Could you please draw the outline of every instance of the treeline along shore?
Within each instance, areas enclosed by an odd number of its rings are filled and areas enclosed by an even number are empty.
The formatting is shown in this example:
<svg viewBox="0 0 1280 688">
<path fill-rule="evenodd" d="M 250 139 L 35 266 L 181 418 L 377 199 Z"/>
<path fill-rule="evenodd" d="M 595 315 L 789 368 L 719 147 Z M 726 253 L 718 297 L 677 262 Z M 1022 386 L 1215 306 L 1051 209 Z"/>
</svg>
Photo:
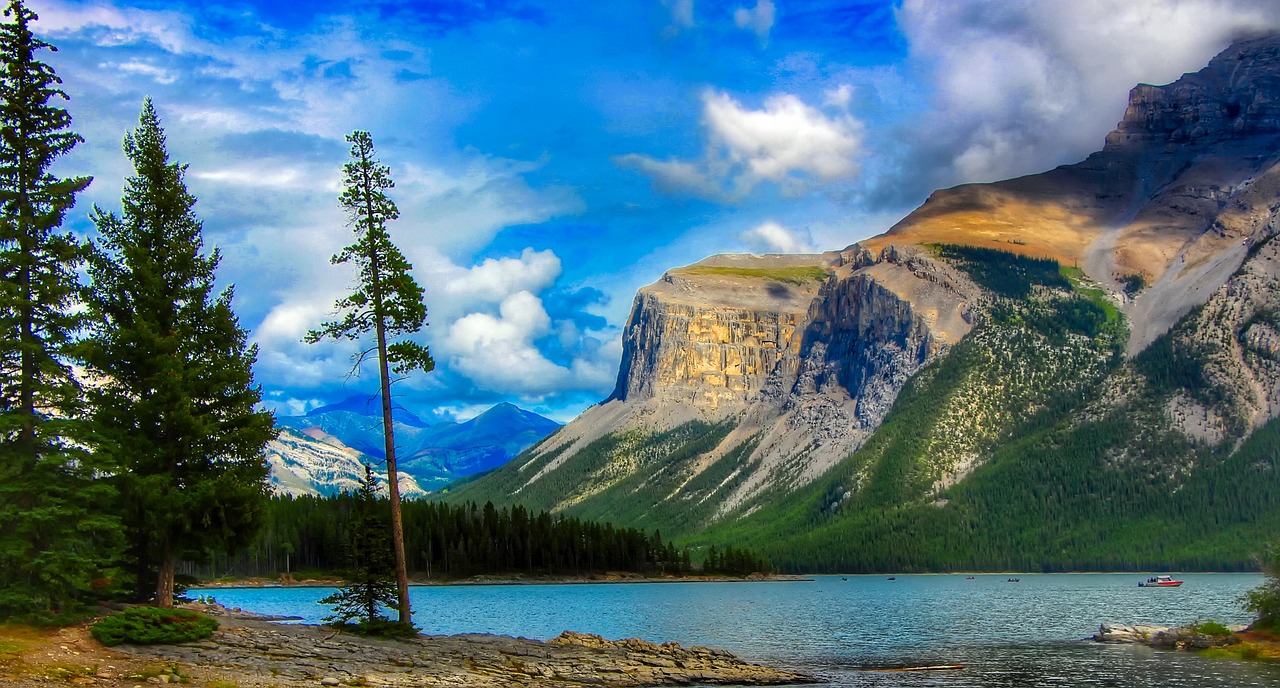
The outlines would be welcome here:
<svg viewBox="0 0 1280 688">
<path fill-rule="evenodd" d="M 453 505 L 416 499 L 403 504 L 407 564 L 416 579 L 458 579 L 482 575 L 579 577 L 616 572 L 653 576 L 694 574 L 737 576 L 770 571 L 769 564 L 745 549 L 710 547 L 696 562 L 689 548 L 678 548 L 658 533 L 529 510 L 519 505 L 499 508 L 490 503 Z M 355 497 L 345 493 L 334 496 L 275 496 L 267 503 L 261 530 L 249 546 L 234 556 L 212 551 L 204 563 L 183 562 L 180 572 L 201 580 L 224 578 L 274 578 L 295 573 L 340 575 L 347 562 Z"/>
</svg>

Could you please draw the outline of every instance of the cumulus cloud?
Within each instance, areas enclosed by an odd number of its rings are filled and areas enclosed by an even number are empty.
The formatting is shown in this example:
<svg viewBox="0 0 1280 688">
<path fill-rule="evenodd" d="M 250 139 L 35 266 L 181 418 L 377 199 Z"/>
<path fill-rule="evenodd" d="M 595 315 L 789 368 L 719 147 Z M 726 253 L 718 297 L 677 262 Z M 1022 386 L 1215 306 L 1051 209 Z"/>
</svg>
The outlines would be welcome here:
<svg viewBox="0 0 1280 688">
<path fill-rule="evenodd" d="M 734 12 L 734 23 L 739 28 L 749 30 L 755 33 L 762 42 L 767 42 L 768 37 L 775 20 L 776 9 L 773 0 L 758 0 L 754 8 L 737 8 Z"/>
<path fill-rule="evenodd" d="M 740 234 L 739 238 L 757 253 L 809 253 L 815 251 L 812 240 L 807 231 L 793 231 L 773 220 L 767 220 L 759 225 Z"/>
<path fill-rule="evenodd" d="M 936 186 L 1017 176 L 1078 160 L 1100 147 L 1104 136 L 1124 113 L 1126 92 L 1137 83 L 1166 83 L 1200 67 L 1239 35 L 1280 28 L 1280 6 L 1268 0 L 1185 0 L 1177 3 L 1104 0 L 1052 3 L 1029 0 L 956 0 L 943 3 L 926 0 L 905 0 L 896 16 L 908 40 L 911 62 L 931 77 L 933 102 L 919 120 L 901 131 L 896 143 L 909 152 L 898 175 L 890 175 L 884 183 L 920 196 Z"/>
<path fill-rule="evenodd" d="M 453 369 L 468 377 L 482 388 L 529 395 L 544 393 L 562 387 L 572 372 L 546 359 L 534 343 L 551 332 L 551 321 L 539 298 L 526 291 L 520 291 L 503 299 L 497 316 L 481 313 L 472 313 L 452 323 L 446 337 L 440 342 L 442 351 Z"/>
<path fill-rule="evenodd" d="M 713 138 L 722 144 L 729 159 L 736 164 L 744 164 L 755 178 L 777 182 L 794 172 L 806 173 L 825 181 L 851 176 L 859 170 L 856 158 L 861 148 L 861 129 L 856 120 L 844 115 L 829 117 L 789 93 L 769 97 L 761 110 L 749 110 L 726 93 L 710 91 L 704 94 L 704 115 Z"/>
<path fill-rule="evenodd" d="M 562 272 L 560 258 L 551 250 L 536 251 L 526 247 L 519 258 L 488 258 L 453 278 L 445 280 L 443 291 L 446 294 L 460 296 L 468 301 L 479 300 L 498 302 L 516 293 L 537 293 L 552 285 Z"/>
<path fill-rule="evenodd" d="M 706 198 L 732 199 L 743 197 L 763 181 L 781 184 L 785 190 L 857 176 L 862 148 L 863 124 L 845 112 L 829 115 L 790 94 L 777 94 L 766 98 L 761 109 L 750 109 L 725 92 L 708 90 L 703 93 L 703 123 L 706 130 L 707 144 L 704 159 L 696 162 L 674 160 L 660 161 L 637 153 L 614 158 L 618 164 L 633 167 L 652 176 L 659 189 L 671 192 L 678 191 Z"/>
</svg>

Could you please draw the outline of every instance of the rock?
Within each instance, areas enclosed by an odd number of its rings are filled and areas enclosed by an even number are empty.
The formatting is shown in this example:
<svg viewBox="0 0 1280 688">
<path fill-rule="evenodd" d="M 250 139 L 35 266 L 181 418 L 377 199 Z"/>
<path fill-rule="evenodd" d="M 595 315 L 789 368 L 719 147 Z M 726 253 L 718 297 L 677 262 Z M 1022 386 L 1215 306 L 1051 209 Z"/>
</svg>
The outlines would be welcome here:
<svg viewBox="0 0 1280 688">
<path fill-rule="evenodd" d="M 1100 642 L 1115 643 L 1147 644 L 1158 634 L 1168 631 L 1168 627 L 1159 626 L 1141 625 L 1130 626 L 1121 624 L 1104 623 L 1100 625 L 1099 632 L 1093 636 L 1093 640 Z"/>
<path fill-rule="evenodd" d="M 154 646 L 121 646 L 122 651 L 169 661 L 218 667 L 219 671 L 239 672 L 253 686 L 257 677 L 270 676 L 274 684 L 285 686 L 314 686 L 317 679 L 322 687 L 343 685 L 335 673 L 360 678 L 365 685 L 425 686 L 465 686 L 469 688 L 510 688 L 514 686 L 604 686 L 612 688 L 706 683 L 745 685 L 777 685 L 815 682 L 812 676 L 750 664 L 724 651 L 683 647 L 674 643 L 659 644 L 639 639 L 609 640 L 596 635 L 568 632 L 546 643 L 520 638 L 487 635 L 423 636 L 405 640 L 381 641 L 333 633 L 331 629 L 312 626 L 285 626 L 231 617 L 209 640 L 216 649 L 196 649 L 184 645 Z"/>
<path fill-rule="evenodd" d="M 1210 635 L 1196 632 L 1193 626 L 1172 627 L 1141 625 L 1130 626 L 1119 624 L 1104 623 L 1100 625 L 1099 632 L 1093 636 L 1093 640 L 1100 642 L 1141 644 L 1156 648 L 1191 651 L 1236 644 L 1241 641 L 1234 634 L 1222 635 Z"/>
</svg>

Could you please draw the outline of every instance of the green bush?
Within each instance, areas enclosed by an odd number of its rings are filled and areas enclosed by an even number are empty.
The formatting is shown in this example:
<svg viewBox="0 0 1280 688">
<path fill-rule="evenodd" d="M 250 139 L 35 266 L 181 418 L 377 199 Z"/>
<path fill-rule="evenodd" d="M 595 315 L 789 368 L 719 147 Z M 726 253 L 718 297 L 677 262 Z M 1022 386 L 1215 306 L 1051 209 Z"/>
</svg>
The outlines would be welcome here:
<svg viewBox="0 0 1280 688">
<path fill-rule="evenodd" d="M 1215 636 L 1223 636 L 1230 635 L 1230 630 L 1223 624 L 1216 621 L 1210 620 L 1196 623 L 1193 627 L 1194 632 L 1204 635 Z"/>
<path fill-rule="evenodd" d="M 393 621 L 385 618 L 377 618 L 353 623 L 340 621 L 327 624 L 344 632 L 367 637 L 386 639 L 397 638 L 410 638 L 419 635 L 419 629 L 410 622 Z"/>
<path fill-rule="evenodd" d="M 104 645 L 112 646 L 127 642 L 140 645 L 181 643 L 209 638 L 218 627 L 218 622 L 213 618 L 187 610 L 150 607 L 135 607 L 102 619 L 91 628 L 92 635 Z"/>
<path fill-rule="evenodd" d="M 1245 593 L 1240 600 L 1244 609 L 1256 615 L 1252 628 L 1263 630 L 1280 630 L 1280 541 L 1268 545 L 1260 559 L 1261 566 L 1266 577 L 1262 585 Z"/>
</svg>

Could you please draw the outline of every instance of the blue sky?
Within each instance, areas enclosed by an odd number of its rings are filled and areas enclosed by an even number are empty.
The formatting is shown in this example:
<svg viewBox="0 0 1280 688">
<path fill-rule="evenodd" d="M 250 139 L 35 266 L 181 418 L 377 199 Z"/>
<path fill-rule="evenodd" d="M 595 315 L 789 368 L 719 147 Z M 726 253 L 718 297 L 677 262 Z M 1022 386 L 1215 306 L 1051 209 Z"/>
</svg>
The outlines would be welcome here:
<svg viewBox="0 0 1280 688">
<path fill-rule="evenodd" d="M 858 1 L 718 0 L 375 2 L 196 2 L 31 0 L 37 32 L 61 49 L 50 57 L 72 99 L 67 106 L 86 142 L 60 163 L 62 170 L 96 176 L 68 222 L 90 236 L 92 204 L 116 210 L 128 165 L 119 146 L 148 95 L 153 98 L 205 224 L 206 243 L 223 251 L 220 280 L 236 286 L 236 309 L 260 349 L 256 375 L 273 410 L 291 415 L 377 387 L 373 370 L 348 380 L 352 346 L 302 344 L 302 335 L 325 319 L 352 277 L 327 259 L 352 238 L 336 202 L 350 131 L 368 129 L 398 185 L 392 194 L 402 213 L 390 229 L 425 287 L 430 325 L 420 338 L 431 347 L 438 369 L 400 382 L 397 400 L 426 417 L 468 417 L 498 401 L 511 401 L 563 422 L 612 390 L 621 352 L 620 337 L 635 291 L 671 268 L 724 252 L 805 252 L 838 249 L 885 230 L 936 188 L 1031 173 L 1078 160 L 1097 148 L 1123 112 L 1128 88 L 1139 82 L 1166 83 L 1197 69 L 1238 35 L 1280 27 L 1280 8 L 1268 0 L 1080 0 L 1068 3 L 1015 0 Z"/>
</svg>

